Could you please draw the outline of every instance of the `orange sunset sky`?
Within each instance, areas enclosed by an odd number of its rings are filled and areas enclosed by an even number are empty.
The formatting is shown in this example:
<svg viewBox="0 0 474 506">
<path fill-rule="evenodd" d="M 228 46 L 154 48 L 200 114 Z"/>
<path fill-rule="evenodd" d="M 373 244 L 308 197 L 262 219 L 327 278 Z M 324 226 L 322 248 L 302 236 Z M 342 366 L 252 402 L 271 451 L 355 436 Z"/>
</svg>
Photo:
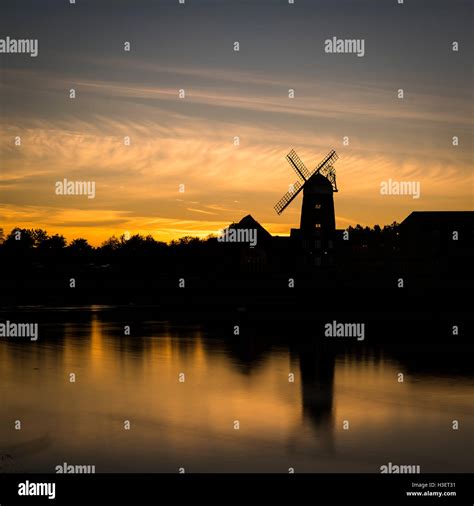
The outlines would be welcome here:
<svg viewBox="0 0 474 506">
<path fill-rule="evenodd" d="M 339 2 L 297 2 L 294 6 L 273 2 L 189 2 L 183 7 L 176 3 L 116 2 L 113 7 L 85 1 L 74 7 L 64 2 L 49 2 L 46 9 L 34 2 L 8 9 L 1 22 L 2 36 L 39 39 L 39 56 L 1 54 L 0 184 L 0 225 L 7 234 L 13 227 L 42 228 L 70 239 L 83 236 L 96 246 L 113 234 L 140 233 L 165 241 L 187 235 L 206 237 L 249 213 L 273 234 L 288 234 L 291 227 L 299 226 L 301 195 L 279 217 L 272 207 L 297 178 L 284 157 L 293 147 L 311 171 L 332 147 L 340 156 L 335 166 L 339 191 L 335 196 L 337 228 L 353 225 L 387 224 L 402 220 L 413 210 L 471 210 L 473 206 L 472 78 L 470 18 L 473 6 L 461 1 L 448 11 L 435 1 L 428 13 L 423 6 L 399 7 L 395 2 Z M 365 55 L 324 53 L 324 40 L 333 36 L 365 38 Z M 55 183 L 64 179 L 96 182 L 96 197 L 55 195 Z M 380 195 L 380 183 L 387 180 L 420 182 L 421 197 Z M 452 40 L 460 41 L 460 51 L 452 52 Z M 131 42 L 131 51 L 124 51 L 124 41 Z M 70 89 L 76 89 L 76 99 L 69 99 Z M 131 146 L 124 146 L 124 136 L 130 136 Z M 404 89 L 404 99 L 397 98 L 398 89 Z M 452 136 L 459 137 L 459 146 L 453 146 Z M 289 99 L 288 90 L 294 88 L 295 98 Z M 16 136 L 21 136 L 21 146 L 14 145 Z M 239 40 L 240 50 L 234 52 L 234 42 Z"/>
</svg>

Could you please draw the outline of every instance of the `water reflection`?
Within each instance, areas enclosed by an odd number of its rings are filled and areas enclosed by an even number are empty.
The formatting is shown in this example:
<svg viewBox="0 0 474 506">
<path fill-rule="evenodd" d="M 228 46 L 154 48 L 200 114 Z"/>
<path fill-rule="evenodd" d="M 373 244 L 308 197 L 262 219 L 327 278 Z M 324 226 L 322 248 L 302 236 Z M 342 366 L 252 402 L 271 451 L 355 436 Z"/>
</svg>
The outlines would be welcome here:
<svg viewBox="0 0 474 506">
<path fill-rule="evenodd" d="M 6 340 L 0 341 L 0 387 L 2 410 L 0 416 L 0 466 L 4 471 L 51 472 L 62 462 L 95 465 L 98 472 L 176 472 L 180 466 L 191 472 L 285 472 L 292 466 L 299 472 L 378 472 L 380 466 L 388 462 L 421 465 L 422 472 L 473 471 L 474 380 L 468 356 L 414 355 L 363 345 L 354 349 L 304 335 L 296 338 L 247 332 L 244 336 L 233 336 L 222 330 L 143 319 L 139 323 L 123 321 L 118 312 L 97 310 L 58 313 L 40 324 L 40 339 L 35 343 Z M 452 431 L 453 419 L 460 421 L 460 430 Z M 21 421 L 21 430 L 14 430 L 15 419 Z M 131 430 L 124 430 L 125 419 L 131 422 Z M 349 430 L 343 430 L 343 421 L 349 421 Z M 71 372 L 75 374 L 76 383 L 69 382 Z M 125 325 L 130 325 L 130 336 L 125 335 Z M 399 374 L 404 373 L 404 382 L 398 382 Z M 233 429 L 238 419 L 240 430 Z M 181 373 L 186 381 L 178 381 Z"/>
</svg>

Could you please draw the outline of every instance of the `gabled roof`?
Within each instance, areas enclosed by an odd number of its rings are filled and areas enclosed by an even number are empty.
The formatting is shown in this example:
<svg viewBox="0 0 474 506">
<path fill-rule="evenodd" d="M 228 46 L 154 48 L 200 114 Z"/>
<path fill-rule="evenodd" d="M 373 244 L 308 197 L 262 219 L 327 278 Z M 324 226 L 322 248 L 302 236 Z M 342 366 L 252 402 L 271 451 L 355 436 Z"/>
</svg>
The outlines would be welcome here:
<svg viewBox="0 0 474 506">
<path fill-rule="evenodd" d="M 261 225 L 249 214 L 243 218 L 237 223 L 232 223 L 228 228 L 241 229 L 256 229 L 257 231 L 258 240 L 270 239 L 273 236 Z"/>
</svg>

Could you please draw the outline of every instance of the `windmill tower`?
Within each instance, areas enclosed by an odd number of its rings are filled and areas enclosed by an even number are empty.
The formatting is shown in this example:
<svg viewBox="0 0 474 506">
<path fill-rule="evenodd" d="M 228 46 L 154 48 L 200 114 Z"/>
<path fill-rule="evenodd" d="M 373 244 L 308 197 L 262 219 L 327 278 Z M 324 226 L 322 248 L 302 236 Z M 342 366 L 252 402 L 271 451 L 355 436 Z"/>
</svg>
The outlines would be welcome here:
<svg viewBox="0 0 474 506">
<path fill-rule="evenodd" d="M 333 193 L 338 191 L 336 183 L 336 175 L 333 166 L 339 155 L 333 150 L 320 162 L 311 173 L 293 150 L 285 157 L 299 177 L 289 190 L 274 207 L 277 213 L 281 214 L 303 189 L 303 199 L 300 226 L 299 230 L 292 229 L 292 237 L 299 237 L 303 240 L 305 247 L 311 251 L 320 251 L 325 252 L 333 247 L 333 243 L 335 231 L 335 217 Z"/>
</svg>

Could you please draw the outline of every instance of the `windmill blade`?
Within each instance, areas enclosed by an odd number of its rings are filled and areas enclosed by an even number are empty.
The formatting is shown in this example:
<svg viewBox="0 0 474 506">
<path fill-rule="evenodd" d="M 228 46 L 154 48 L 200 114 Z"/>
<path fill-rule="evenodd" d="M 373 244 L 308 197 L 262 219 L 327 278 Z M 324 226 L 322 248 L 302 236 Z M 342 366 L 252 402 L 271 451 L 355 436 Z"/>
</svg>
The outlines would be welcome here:
<svg viewBox="0 0 474 506">
<path fill-rule="evenodd" d="M 305 182 L 311 176 L 309 171 L 293 149 L 292 149 L 286 157 L 287 160 L 293 168 L 299 177 Z"/>
<path fill-rule="evenodd" d="M 338 155 L 336 154 L 335 150 L 331 150 L 327 156 L 323 159 L 313 171 L 311 174 L 311 176 L 321 171 L 326 167 L 333 164 L 338 159 Z"/>
<path fill-rule="evenodd" d="M 285 208 L 286 208 L 302 189 L 303 189 L 304 185 L 302 185 L 300 181 L 296 181 L 292 186 L 293 186 L 292 190 L 289 190 L 278 202 L 274 207 L 277 213 L 277 214 L 281 214 Z"/>
</svg>

